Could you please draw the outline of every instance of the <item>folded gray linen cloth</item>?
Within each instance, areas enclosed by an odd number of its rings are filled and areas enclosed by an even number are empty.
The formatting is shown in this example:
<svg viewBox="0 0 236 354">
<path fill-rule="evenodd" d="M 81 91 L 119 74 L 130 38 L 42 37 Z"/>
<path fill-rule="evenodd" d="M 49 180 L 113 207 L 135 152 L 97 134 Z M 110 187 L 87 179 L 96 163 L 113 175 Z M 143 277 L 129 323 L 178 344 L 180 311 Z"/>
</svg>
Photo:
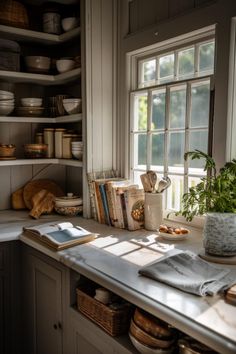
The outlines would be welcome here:
<svg viewBox="0 0 236 354">
<path fill-rule="evenodd" d="M 146 267 L 141 268 L 139 271 L 140 274 L 151 278 L 158 281 L 162 282 L 186 292 L 201 296 L 209 295 L 213 295 L 230 287 L 236 283 L 235 275 L 228 269 L 224 269 L 216 267 L 203 260 L 195 254 L 189 251 L 182 252 L 182 251 L 177 254 L 168 257 Z"/>
</svg>

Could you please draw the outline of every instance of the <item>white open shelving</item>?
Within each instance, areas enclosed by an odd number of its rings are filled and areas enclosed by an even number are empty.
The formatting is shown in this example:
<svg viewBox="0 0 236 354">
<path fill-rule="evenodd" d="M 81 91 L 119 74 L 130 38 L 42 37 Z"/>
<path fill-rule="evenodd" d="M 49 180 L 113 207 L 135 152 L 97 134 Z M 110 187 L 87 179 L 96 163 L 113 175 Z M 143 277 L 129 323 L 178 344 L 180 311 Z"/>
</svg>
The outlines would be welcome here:
<svg viewBox="0 0 236 354">
<path fill-rule="evenodd" d="M 0 122 L 9 123 L 47 123 L 51 124 L 62 123 L 69 123 L 78 122 L 82 121 L 82 115 L 80 112 L 79 114 L 75 114 L 60 116 L 54 118 L 50 117 L 33 117 L 13 116 L 0 116 Z"/>
<path fill-rule="evenodd" d="M 54 164 L 54 165 L 58 164 L 66 166 L 79 167 L 83 167 L 83 162 L 78 160 L 68 159 L 47 158 L 39 158 L 37 159 L 25 159 L 5 160 L 0 160 L 0 167 L 5 166 L 16 166 L 31 165 L 50 164 Z"/>
<path fill-rule="evenodd" d="M 0 79 L 2 79 L 10 82 L 19 83 L 32 83 L 39 84 L 47 86 L 48 85 L 58 85 L 65 84 L 71 81 L 75 80 L 80 77 L 81 73 L 81 68 L 77 68 L 70 71 L 63 73 L 55 75 L 38 74 L 34 73 L 19 72 L 11 71 L 0 70 Z"/>
<path fill-rule="evenodd" d="M 0 36 L 3 38 L 7 38 L 12 39 L 14 36 L 14 40 L 18 41 L 29 42 L 39 43 L 44 45 L 48 45 L 61 44 L 66 42 L 80 35 L 80 27 L 78 27 L 72 30 L 59 35 L 45 33 L 43 32 L 36 31 L 25 29 L 2 25 L 0 25 Z"/>
<path fill-rule="evenodd" d="M 71 40 L 80 35 L 80 27 L 59 35 L 50 34 L 42 32 L 25 29 L 2 25 L 0 25 L 0 37 L 5 38 L 13 39 L 17 41 L 39 43 L 45 45 L 52 45 L 61 44 Z M 12 71 L 0 70 L 0 79 L 15 83 L 30 83 L 47 86 L 52 85 L 63 85 L 72 82 L 80 77 L 81 73 L 81 68 L 76 68 L 72 70 L 64 73 L 54 75 Z M 40 123 L 44 124 L 47 123 L 51 124 L 81 122 L 83 117 L 81 113 L 77 114 L 67 115 L 56 117 L 35 117 L 13 116 L 0 116 L 0 122 L 5 123 Z M 68 159 L 47 158 L 45 159 L 26 159 L 4 160 L 0 160 L 0 166 L 38 165 L 41 164 L 58 164 L 66 166 L 83 167 L 83 162 L 78 160 Z"/>
</svg>

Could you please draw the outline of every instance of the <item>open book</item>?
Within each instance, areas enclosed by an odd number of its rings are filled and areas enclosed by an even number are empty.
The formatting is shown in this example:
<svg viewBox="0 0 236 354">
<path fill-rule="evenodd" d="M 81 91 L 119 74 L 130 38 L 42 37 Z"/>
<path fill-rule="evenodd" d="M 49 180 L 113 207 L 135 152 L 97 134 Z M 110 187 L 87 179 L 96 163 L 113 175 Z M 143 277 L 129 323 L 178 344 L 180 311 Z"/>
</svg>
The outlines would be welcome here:
<svg viewBox="0 0 236 354">
<path fill-rule="evenodd" d="M 69 247 L 88 242 L 94 239 L 96 235 L 86 230 L 79 226 L 73 226 L 73 224 L 69 222 L 64 222 L 50 225 L 48 224 L 43 224 L 35 226 L 29 227 L 23 227 L 23 235 L 24 235 L 30 238 L 55 250 L 61 250 Z"/>
</svg>

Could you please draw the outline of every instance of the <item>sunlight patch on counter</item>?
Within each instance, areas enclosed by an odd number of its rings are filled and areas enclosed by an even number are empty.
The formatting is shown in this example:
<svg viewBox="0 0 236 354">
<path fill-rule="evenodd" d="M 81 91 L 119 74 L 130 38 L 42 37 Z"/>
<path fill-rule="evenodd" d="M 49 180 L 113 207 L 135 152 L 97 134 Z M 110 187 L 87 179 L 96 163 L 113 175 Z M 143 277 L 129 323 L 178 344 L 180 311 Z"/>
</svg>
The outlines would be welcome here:
<svg viewBox="0 0 236 354">
<path fill-rule="evenodd" d="M 140 246 L 136 245 L 135 244 L 128 241 L 122 241 L 124 242 L 117 243 L 111 246 L 106 247 L 105 250 L 108 252 L 113 254 L 117 256 L 121 256 L 128 253 L 132 252 L 137 249 L 141 248 Z"/>
<path fill-rule="evenodd" d="M 153 251 L 147 248 L 141 248 L 137 250 L 123 256 L 121 258 L 127 261 L 140 266 L 144 266 L 149 264 L 163 257 L 163 253 L 155 251 Z"/>
<path fill-rule="evenodd" d="M 90 242 L 90 246 L 91 245 L 95 246 L 99 248 L 103 248 L 108 246 L 119 242 L 119 239 L 116 237 L 112 235 L 104 237 L 100 237 Z"/>
</svg>

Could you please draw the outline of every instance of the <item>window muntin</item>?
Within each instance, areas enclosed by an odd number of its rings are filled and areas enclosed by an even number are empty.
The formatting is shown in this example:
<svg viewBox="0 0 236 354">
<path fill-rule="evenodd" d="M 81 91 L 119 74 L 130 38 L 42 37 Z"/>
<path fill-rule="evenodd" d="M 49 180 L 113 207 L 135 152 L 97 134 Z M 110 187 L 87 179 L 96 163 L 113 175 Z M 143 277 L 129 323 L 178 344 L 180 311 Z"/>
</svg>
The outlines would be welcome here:
<svg viewBox="0 0 236 354">
<path fill-rule="evenodd" d="M 169 52 L 162 55 L 153 56 L 149 58 L 141 60 L 138 63 L 139 68 L 138 83 L 138 88 L 148 87 L 170 82 L 199 77 L 210 75 L 212 75 L 214 71 L 214 61 L 215 43 L 213 39 L 198 43 Z"/>
<path fill-rule="evenodd" d="M 181 196 L 188 190 L 189 186 L 193 185 L 199 182 L 201 177 L 205 175 L 203 168 L 203 161 L 199 160 L 190 160 L 184 161 L 184 153 L 189 150 L 200 149 L 208 153 L 208 137 L 211 76 L 202 78 L 188 79 L 184 81 L 167 83 L 160 85 L 131 92 L 131 107 L 136 102 L 142 102 L 141 106 L 144 113 L 137 112 L 133 116 L 133 128 L 131 132 L 131 136 L 135 144 L 131 144 L 131 156 L 133 156 L 133 162 L 131 166 L 134 182 L 140 184 L 140 175 L 149 169 L 156 171 L 159 176 L 168 175 L 172 181 L 171 187 L 167 190 L 166 197 L 166 209 L 179 210 L 181 206 Z"/>
</svg>

